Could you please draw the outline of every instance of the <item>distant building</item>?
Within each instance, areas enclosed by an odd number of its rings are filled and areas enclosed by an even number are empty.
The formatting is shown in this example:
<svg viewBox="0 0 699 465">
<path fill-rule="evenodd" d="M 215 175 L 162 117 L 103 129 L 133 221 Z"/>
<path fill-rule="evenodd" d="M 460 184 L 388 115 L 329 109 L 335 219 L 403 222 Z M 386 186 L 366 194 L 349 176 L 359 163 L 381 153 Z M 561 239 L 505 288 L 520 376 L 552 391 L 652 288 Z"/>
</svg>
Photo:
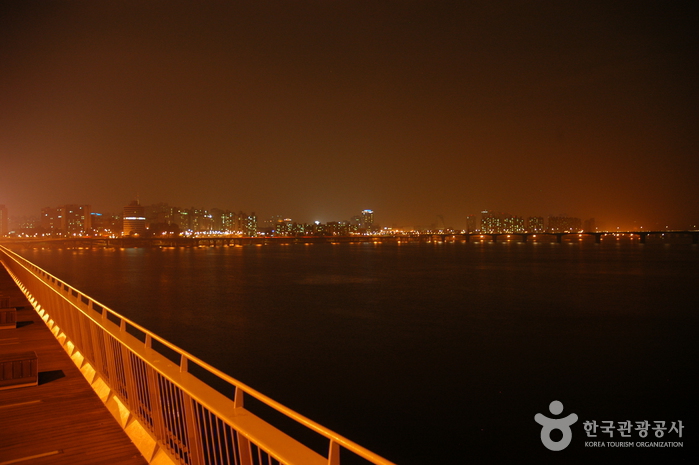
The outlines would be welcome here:
<svg viewBox="0 0 699 465">
<path fill-rule="evenodd" d="M 246 217 L 244 221 L 243 230 L 243 234 L 252 237 L 257 235 L 257 217 L 253 211 L 252 214 Z"/>
<path fill-rule="evenodd" d="M 6 236 L 9 232 L 8 208 L 5 205 L 0 205 L 0 236 Z"/>
<path fill-rule="evenodd" d="M 350 234 L 350 227 L 349 222 L 343 221 L 337 222 L 328 222 L 326 226 L 326 235 L 342 236 L 346 236 Z"/>
<path fill-rule="evenodd" d="M 65 235 L 81 235 L 86 233 L 92 229 L 91 205 L 83 205 L 67 204 L 56 208 L 50 207 L 42 207 L 40 224 L 41 228 L 52 234 Z"/>
<path fill-rule="evenodd" d="M 477 220 L 476 215 L 468 215 L 466 221 L 466 232 L 468 233 L 475 232 L 477 229 Z"/>
<path fill-rule="evenodd" d="M 188 210 L 189 212 L 189 229 L 195 232 L 202 232 L 209 231 L 213 230 L 213 215 L 206 210 L 200 209 L 192 208 Z"/>
<path fill-rule="evenodd" d="M 32 216 L 14 216 L 9 218 L 9 228 L 8 226 L 9 233 L 15 232 L 17 233 L 32 234 L 36 234 L 39 227 L 39 222 L 38 217 Z"/>
<path fill-rule="evenodd" d="M 502 228 L 500 232 L 505 233 L 521 233 L 525 231 L 525 223 L 523 218 L 521 217 L 511 215 L 503 215 L 502 220 Z"/>
<path fill-rule="evenodd" d="M 591 218 L 586 220 L 583 223 L 583 230 L 586 232 L 592 232 L 596 230 L 595 219 Z"/>
<path fill-rule="evenodd" d="M 91 229 L 91 205 L 66 205 L 62 207 L 62 220 L 61 224 L 64 231 L 69 234 L 83 234 Z"/>
<path fill-rule="evenodd" d="M 498 213 L 491 212 L 486 210 L 481 212 L 481 223 L 480 232 L 487 233 L 500 233 L 502 230 L 502 214 Z"/>
<path fill-rule="evenodd" d="M 562 215 L 560 216 L 550 216 L 548 219 L 548 231 L 553 233 L 564 232 L 577 232 L 582 230 L 582 222 L 579 218 L 569 217 Z"/>
<path fill-rule="evenodd" d="M 120 228 L 118 226 L 119 221 L 111 215 L 106 215 L 101 213 L 91 212 L 91 231 L 93 234 L 104 235 L 110 235 L 114 234 L 119 231 Z"/>
<path fill-rule="evenodd" d="M 123 235 L 127 236 L 130 235 L 142 235 L 146 230 L 146 225 L 145 208 L 137 201 L 133 201 L 123 209 Z"/>
<path fill-rule="evenodd" d="M 216 208 L 212 208 L 209 213 L 211 217 L 211 230 L 218 233 L 221 233 L 225 231 L 224 223 L 225 213 L 223 210 Z"/>
<path fill-rule="evenodd" d="M 527 220 L 527 224 L 526 228 L 528 232 L 533 233 L 542 233 L 545 231 L 544 222 L 544 217 L 529 217 Z"/>
<path fill-rule="evenodd" d="M 60 228 L 60 223 L 61 219 L 59 214 L 58 209 L 51 207 L 45 207 L 41 209 L 40 227 L 43 229 L 50 232 L 58 231 Z"/>
<path fill-rule="evenodd" d="M 175 207 L 171 207 L 166 203 L 159 203 L 144 207 L 145 209 L 146 225 L 155 224 L 161 224 L 170 225 L 174 224 L 181 228 L 181 218 L 179 209 Z"/>
<path fill-rule="evenodd" d="M 220 219 L 222 231 L 228 233 L 232 233 L 236 232 L 236 217 L 237 219 L 236 213 L 226 210 L 221 213 Z"/>
<path fill-rule="evenodd" d="M 367 210 L 369 209 L 361 211 L 359 228 L 368 231 L 372 231 L 374 227 L 374 214 L 373 210 Z"/>
<path fill-rule="evenodd" d="M 290 218 L 281 218 L 281 219 L 273 217 L 275 221 L 272 227 L 272 233 L 277 236 L 289 236 L 293 235 L 293 228 L 295 224 Z"/>
</svg>

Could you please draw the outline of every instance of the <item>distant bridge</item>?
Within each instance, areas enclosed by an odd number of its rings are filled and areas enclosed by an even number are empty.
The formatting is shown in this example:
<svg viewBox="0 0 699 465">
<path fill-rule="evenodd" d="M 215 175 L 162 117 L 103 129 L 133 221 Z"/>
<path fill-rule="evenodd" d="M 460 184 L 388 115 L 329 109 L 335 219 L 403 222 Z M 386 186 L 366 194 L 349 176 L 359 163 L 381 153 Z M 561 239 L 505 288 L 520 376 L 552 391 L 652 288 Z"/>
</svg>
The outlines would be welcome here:
<svg viewBox="0 0 699 465">
<path fill-rule="evenodd" d="M 555 237 L 557 243 L 561 243 L 564 236 L 593 236 L 596 243 L 600 243 L 603 236 L 625 236 L 629 237 L 638 236 L 641 243 L 646 243 L 647 236 L 662 236 L 667 235 L 676 236 L 691 236 L 693 244 L 699 244 L 699 231 L 686 230 L 680 231 L 664 231 L 633 231 L 601 232 L 597 231 L 593 232 L 544 232 L 490 233 L 470 232 L 442 233 L 432 234 L 432 236 L 437 236 L 443 241 L 450 237 L 461 237 L 468 242 L 473 238 L 481 238 L 489 237 L 493 242 L 497 242 L 499 238 L 504 238 L 509 239 L 519 237 L 522 242 L 526 242 L 531 238 L 533 239 L 544 236 Z"/>
<path fill-rule="evenodd" d="M 337 236 L 257 236 L 253 237 L 231 236 L 209 236 L 185 237 L 179 236 L 110 238 L 98 237 L 48 238 L 29 238 L 1 239 L 0 243 L 8 246 L 31 247 L 67 247 L 71 248 L 86 247 L 124 248 L 141 247 L 194 247 L 293 244 L 334 243 L 415 241 L 435 241 L 439 242 L 454 241 L 488 241 L 492 242 L 505 241 L 529 242 L 544 238 L 548 239 L 555 238 L 555 242 L 560 243 L 567 237 L 594 237 L 595 243 L 600 243 L 605 236 L 638 237 L 640 243 L 646 243 L 647 237 L 656 237 L 691 238 L 692 244 L 699 244 L 699 230 L 659 230 L 657 231 L 615 231 L 573 232 L 520 232 L 516 233 L 454 232 L 427 232 L 408 234 L 357 235 Z"/>
</svg>

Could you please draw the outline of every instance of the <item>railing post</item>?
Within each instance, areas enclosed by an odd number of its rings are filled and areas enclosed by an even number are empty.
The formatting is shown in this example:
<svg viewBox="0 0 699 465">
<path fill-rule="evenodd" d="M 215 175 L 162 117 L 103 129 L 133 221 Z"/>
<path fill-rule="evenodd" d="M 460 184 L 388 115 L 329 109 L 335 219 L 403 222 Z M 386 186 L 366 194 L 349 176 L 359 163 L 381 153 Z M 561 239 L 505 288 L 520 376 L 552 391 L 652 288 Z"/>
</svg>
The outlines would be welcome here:
<svg viewBox="0 0 699 465">
<path fill-rule="evenodd" d="M 234 408 L 243 408 L 244 406 L 244 394 L 243 390 L 239 387 L 235 386 L 234 403 Z"/>
<path fill-rule="evenodd" d="M 187 372 L 188 370 L 188 361 L 187 357 L 183 354 L 181 354 L 181 358 L 180 365 L 179 370 L 180 368 L 180 372 Z"/>
<path fill-rule="evenodd" d="M 336 442 L 331 439 L 330 442 L 328 458 L 328 465 L 340 465 L 340 446 Z"/>
<path fill-rule="evenodd" d="M 240 457 L 240 461 L 241 465 L 252 465 L 252 454 L 250 445 L 250 441 L 245 437 L 238 431 L 236 435 L 237 437 L 237 445 Z"/>
<path fill-rule="evenodd" d="M 189 446 L 190 458 L 190 463 L 196 465 L 205 463 L 204 457 L 202 451 L 202 442 L 200 436 L 200 432 L 197 426 L 197 421 L 195 413 L 194 401 L 188 393 L 184 393 L 184 406 L 186 422 L 185 423 L 185 429 L 187 437 L 187 442 Z"/>
</svg>

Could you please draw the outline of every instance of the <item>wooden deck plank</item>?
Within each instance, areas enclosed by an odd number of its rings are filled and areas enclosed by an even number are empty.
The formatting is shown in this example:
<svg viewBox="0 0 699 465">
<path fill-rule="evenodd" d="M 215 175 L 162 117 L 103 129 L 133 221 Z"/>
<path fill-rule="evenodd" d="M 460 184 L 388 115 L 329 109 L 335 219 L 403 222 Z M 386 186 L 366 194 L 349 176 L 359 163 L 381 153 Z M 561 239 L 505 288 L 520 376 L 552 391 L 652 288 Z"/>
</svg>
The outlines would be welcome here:
<svg viewBox="0 0 699 465">
<path fill-rule="evenodd" d="M 0 354 L 15 352 L 35 351 L 38 355 L 39 385 L 0 391 L 0 463 L 58 451 L 59 453 L 36 458 L 20 463 L 43 464 L 123 464 L 143 465 L 147 463 L 138 450 L 105 407 L 63 349 L 11 279 L 4 268 L 0 266 L 0 294 L 10 297 L 10 306 L 17 307 L 17 328 L 0 330 Z"/>
</svg>

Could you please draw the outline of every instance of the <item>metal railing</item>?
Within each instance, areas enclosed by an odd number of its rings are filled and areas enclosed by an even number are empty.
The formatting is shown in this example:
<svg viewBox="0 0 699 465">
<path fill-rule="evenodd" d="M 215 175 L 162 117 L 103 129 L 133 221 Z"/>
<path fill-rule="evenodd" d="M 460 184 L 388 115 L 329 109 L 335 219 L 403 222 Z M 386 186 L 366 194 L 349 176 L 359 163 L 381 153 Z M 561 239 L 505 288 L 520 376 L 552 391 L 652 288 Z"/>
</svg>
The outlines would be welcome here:
<svg viewBox="0 0 699 465">
<path fill-rule="evenodd" d="M 119 408 L 113 410 L 114 417 L 123 416 L 122 428 L 128 429 L 135 419 L 154 441 L 155 447 L 143 454 L 149 462 L 159 453 L 164 452 L 172 462 L 184 465 L 214 464 L 237 465 L 340 465 L 340 450 L 346 450 L 374 464 L 388 465 L 392 463 L 336 433 L 278 403 L 181 349 L 110 309 L 3 246 L 0 246 L 0 259 L 9 273 L 50 329 L 97 391 L 107 392 Z M 243 402 L 248 395 L 327 441 L 327 453 L 318 453 L 246 409 Z M 231 399 L 190 371 L 196 365 L 230 389 Z"/>
</svg>

